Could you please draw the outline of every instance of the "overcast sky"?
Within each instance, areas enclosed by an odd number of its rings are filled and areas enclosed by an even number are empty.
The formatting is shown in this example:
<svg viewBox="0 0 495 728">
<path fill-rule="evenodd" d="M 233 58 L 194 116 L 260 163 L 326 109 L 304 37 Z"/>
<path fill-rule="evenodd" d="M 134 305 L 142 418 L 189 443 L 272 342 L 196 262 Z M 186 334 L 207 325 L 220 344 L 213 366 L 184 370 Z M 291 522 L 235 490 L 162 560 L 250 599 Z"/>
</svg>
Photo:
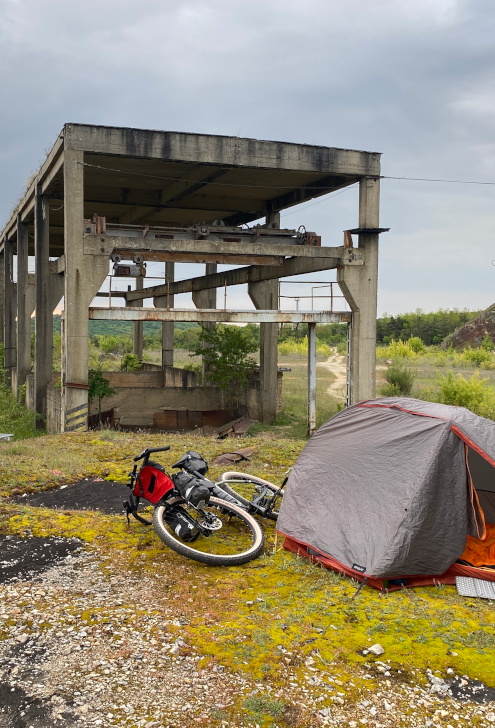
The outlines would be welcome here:
<svg viewBox="0 0 495 728">
<path fill-rule="evenodd" d="M 383 175 L 495 183 L 495 0 L 221 0 L 83 0 L 0 0 L 0 92 L 2 97 L 0 164 L 0 230 L 4 225 L 31 172 L 35 171 L 65 123 L 73 122 L 242 136 L 382 152 Z M 495 302 L 495 185 L 382 180 L 381 225 L 392 229 L 381 237 L 378 311 L 394 314 L 421 308 L 427 311 L 443 308 L 484 308 Z M 303 225 L 323 236 L 324 245 L 341 245 L 343 229 L 357 226 L 357 190 L 352 189 L 290 210 L 281 218 L 285 227 Z"/>
</svg>

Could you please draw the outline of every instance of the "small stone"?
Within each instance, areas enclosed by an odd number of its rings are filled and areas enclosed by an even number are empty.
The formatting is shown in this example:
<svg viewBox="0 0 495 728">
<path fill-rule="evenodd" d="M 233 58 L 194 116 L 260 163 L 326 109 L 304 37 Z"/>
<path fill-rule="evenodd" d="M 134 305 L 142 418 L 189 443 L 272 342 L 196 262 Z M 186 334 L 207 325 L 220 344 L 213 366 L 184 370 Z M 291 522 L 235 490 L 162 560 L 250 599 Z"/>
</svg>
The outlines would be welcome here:
<svg viewBox="0 0 495 728">
<path fill-rule="evenodd" d="M 376 656 L 379 656 L 385 654 L 385 649 L 378 643 L 368 648 L 368 652 Z"/>
<path fill-rule="evenodd" d="M 487 721 L 491 723 L 495 723 L 495 712 L 489 712 L 491 713 L 487 713 L 485 717 Z"/>
</svg>

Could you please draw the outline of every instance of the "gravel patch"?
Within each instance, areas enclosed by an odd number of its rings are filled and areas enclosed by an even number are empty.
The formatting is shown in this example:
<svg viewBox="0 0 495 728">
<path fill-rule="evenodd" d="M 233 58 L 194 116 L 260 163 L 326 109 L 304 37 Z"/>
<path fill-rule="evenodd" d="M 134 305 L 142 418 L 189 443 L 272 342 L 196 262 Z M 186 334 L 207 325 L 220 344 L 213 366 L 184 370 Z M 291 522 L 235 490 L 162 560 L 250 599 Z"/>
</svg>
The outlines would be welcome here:
<svg viewBox="0 0 495 728">
<path fill-rule="evenodd" d="M 179 728 L 190 725 L 254 728 L 261 723 L 263 711 L 272 711 L 274 726 L 333 726 L 387 728 L 406 726 L 428 728 L 476 725 L 485 728 L 495 727 L 495 703 L 453 699 L 451 692 L 452 681 L 434 675 L 418 676 L 418 684 L 404 681 L 404 676 L 383 659 L 371 659 L 351 682 L 342 683 L 337 666 L 320 669 L 317 655 L 307 658 L 304 665 L 293 666 L 288 655 L 283 673 L 283 688 L 274 688 L 269 676 L 262 682 L 253 681 L 246 673 L 234 673 L 214 662 L 201 667 L 201 654 L 187 641 L 187 624 L 176 601 L 163 598 L 163 574 L 123 574 L 91 552 L 85 551 L 67 557 L 30 580 L 12 579 L 3 584 L 0 602 L 0 728 L 69 728 L 122 726 L 132 728 Z M 276 675 L 273 684 L 280 685 L 280 675 Z M 484 699 L 478 689 L 476 699 Z M 463 681 L 458 675 L 451 680 Z"/>
</svg>

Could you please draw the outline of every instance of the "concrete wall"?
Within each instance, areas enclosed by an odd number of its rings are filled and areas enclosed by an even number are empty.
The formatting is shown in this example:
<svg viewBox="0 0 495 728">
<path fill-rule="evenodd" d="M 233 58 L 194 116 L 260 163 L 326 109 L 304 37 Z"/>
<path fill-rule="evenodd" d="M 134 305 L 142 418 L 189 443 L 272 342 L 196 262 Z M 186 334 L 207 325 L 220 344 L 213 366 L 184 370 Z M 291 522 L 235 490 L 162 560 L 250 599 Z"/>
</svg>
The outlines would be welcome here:
<svg viewBox="0 0 495 728">
<path fill-rule="evenodd" d="M 123 426 L 152 427 L 154 414 L 166 410 L 175 410 L 203 412 L 222 409 L 226 406 L 221 391 L 215 387 L 193 386 L 200 379 L 196 373 L 176 368 L 166 368 L 166 386 L 162 388 L 163 373 L 159 371 L 135 372 L 106 372 L 105 377 L 109 380 L 111 388 L 116 390 L 116 394 L 102 401 L 102 410 L 114 409 L 116 422 Z M 259 419 L 259 376 L 255 375 L 248 386 L 244 399 L 241 392 L 240 400 L 247 402 L 247 414 L 253 419 Z M 279 371 L 277 379 L 277 411 L 280 411 L 282 404 L 282 373 Z M 98 400 L 92 400 L 90 407 L 90 415 L 98 413 Z"/>
<path fill-rule="evenodd" d="M 168 387 L 164 389 L 154 386 L 143 386 L 142 382 L 133 384 L 133 386 L 121 386 L 117 387 L 109 373 L 110 386 L 116 390 L 116 394 L 102 401 L 102 409 L 107 410 L 113 408 L 115 413 L 115 421 L 122 425 L 147 428 L 152 426 L 154 413 L 163 411 L 164 409 L 175 410 L 192 410 L 196 411 L 215 410 L 220 409 L 220 392 L 215 388 L 192 387 L 185 389 L 181 387 Z M 96 414 L 98 410 L 98 400 L 91 400 L 90 414 Z"/>
<path fill-rule="evenodd" d="M 57 388 L 50 384 L 47 389 L 47 410 L 46 425 L 47 431 L 51 434 L 55 434 L 61 432 L 61 389 Z"/>
<path fill-rule="evenodd" d="M 133 372 L 104 372 L 104 376 L 109 380 L 111 388 L 130 387 L 150 387 L 154 388 L 173 387 L 187 388 L 198 387 L 200 384 L 200 376 L 195 372 L 174 367 L 168 367 L 164 369 L 151 365 L 147 365 L 142 370 Z"/>
</svg>

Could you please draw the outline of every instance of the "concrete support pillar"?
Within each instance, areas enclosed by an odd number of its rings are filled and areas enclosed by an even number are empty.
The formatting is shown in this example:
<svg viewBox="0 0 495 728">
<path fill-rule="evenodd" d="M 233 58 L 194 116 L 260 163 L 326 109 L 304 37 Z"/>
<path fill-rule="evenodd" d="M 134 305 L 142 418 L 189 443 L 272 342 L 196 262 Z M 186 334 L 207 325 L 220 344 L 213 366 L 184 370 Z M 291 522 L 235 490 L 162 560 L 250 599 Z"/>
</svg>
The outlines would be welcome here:
<svg viewBox="0 0 495 728">
<path fill-rule="evenodd" d="M 310 437 L 314 434 L 316 427 L 316 323 L 308 323 L 308 436 Z"/>
<path fill-rule="evenodd" d="M 5 382 L 7 386 L 12 386 L 14 369 L 16 365 L 16 300 L 15 287 L 13 281 L 13 242 L 5 238 L 4 243 L 4 260 L 3 273 L 4 301 L 4 354 Z"/>
<path fill-rule="evenodd" d="M 21 387 L 26 383 L 27 376 L 31 371 L 31 315 L 33 311 L 34 300 L 33 295 L 33 287 L 30 283 L 30 277 L 28 271 L 28 225 L 22 222 L 20 214 L 17 220 L 17 390 L 16 395 L 18 395 Z"/>
<path fill-rule="evenodd" d="M 261 421 L 266 424 L 272 424 L 277 410 L 277 375 L 278 353 L 277 349 L 278 339 L 278 323 L 260 323 L 260 395 L 259 408 Z M 278 292 L 279 286 L 278 279 L 248 284 L 248 293 L 256 308 L 261 310 L 278 309 Z"/>
<path fill-rule="evenodd" d="M 135 321 L 133 324 L 133 354 L 137 357 L 139 361 L 143 361 L 143 329 L 144 323 L 141 321 Z M 136 290 L 143 290 L 143 284 L 144 280 L 141 276 L 136 279 Z"/>
<path fill-rule="evenodd" d="M 4 347 L 5 341 L 5 248 L 0 252 L 0 342 Z"/>
<path fill-rule="evenodd" d="M 162 322 L 162 369 L 168 366 L 173 366 L 174 360 L 174 322 Z M 171 285 L 175 279 L 175 262 L 167 262 L 165 265 L 165 276 L 167 285 Z M 155 306 L 159 307 L 170 308 L 174 307 L 174 295 L 168 295 L 155 300 Z"/>
<path fill-rule="evenodd" d="M 376 367 L 376 357 L 375 352 L 376 340 L 377 293 L 378 271 L 378 233 L 359 233 L 358 246 L 364 257 L 364 266 L 343 266 L 337 270 L 337 280 L 352 311 L 352 323 L 350 329 L 350 382 L 349 405 L 365 399 L 375 397 Z M 360 181 L 359 208 L 359 229 L 377 229 L 379 225 L 379 178 L 365 178 Z"/>
<path fill-rule="evenodd" d="M 35 410 L 40 417 L 37 422 L 40 427 L 45 427 L 47 408 L 47 387 L 52 383 L 53 363 L 53 310 L 50 305 L 49 256 L 49 199 L 41 193 L 41 189 L 39 185 L 36 190 L 35 207 L 35 355 L 34 359 L 35 401 Z"/>
<path fill-rule="evenodd" d="M 193 290 L 192 295 L 193 302 L 197 309 L 216 309 L 217 305 L 217 292 L 216 288 L 194 291 Z M 205 269 L 206 275 L 217 273 L 217 264 L 207 263 Z M 202 365 L 203 375 L 205 375 L 208 371 L 208 357 L 206 351 L 204 352 Z M 203 330 L 214 330 L 217 325 L 213 322 L 206 322 L 202 324 Z M 205 344 L 204 349 L 209 348 Z"/>
<path fill-rule="evenodd" d="M 65 149 L 64 155 L 64 188 L 65 202 L 64 207 L 65 229 L 65 280 L 64 295 L 65 303 L 63 340 L 62 431 L 86 430 L 88 411 L 88 373 L 89 339 L 88 312 L 89 305 L 101 286 L 109 271 L 109 259 L 107 255 L 84 255 L 83 244 L 84 193 L 83 163 L 84 153 Z"/>
</svg>

